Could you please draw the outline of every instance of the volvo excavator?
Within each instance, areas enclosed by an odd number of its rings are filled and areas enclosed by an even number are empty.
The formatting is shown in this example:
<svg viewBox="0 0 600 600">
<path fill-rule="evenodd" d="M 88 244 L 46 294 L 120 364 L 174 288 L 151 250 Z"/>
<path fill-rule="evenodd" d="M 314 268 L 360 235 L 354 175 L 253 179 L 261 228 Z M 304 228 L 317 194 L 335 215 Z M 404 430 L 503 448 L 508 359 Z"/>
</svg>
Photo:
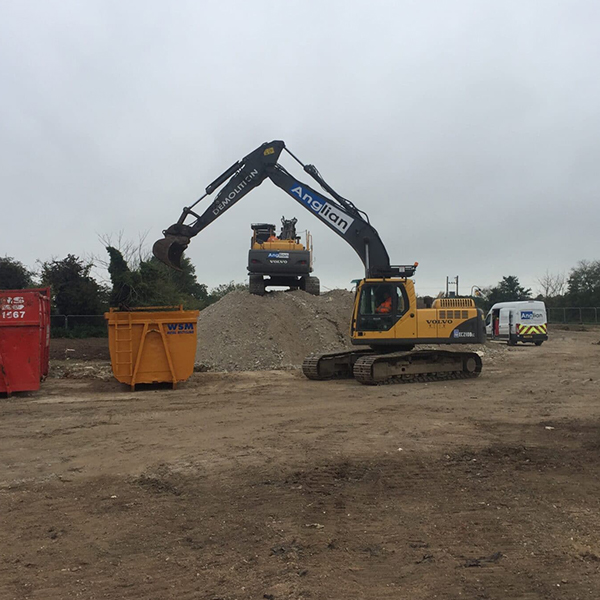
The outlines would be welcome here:
<svg viewBox="0 0 600 600">
<path fill-rule="evenodd" d="M 178 221 L 163 231 L 164 237 L 153 244 L 155 257 L 174 269 L 179 269 L 182 255 L 191 239 L 266 179 L 270 180 L 347 242 L 359 256 L 365 268 L 365 276 L 357 285 L 350 329 L 351 340 L 356 349 L 343 352 L 311 355 L 303 362 L 303 373 L 310 379 L 354 378 L 362 384 L 374 385 L 386 383 L 456 379 L 478 377 L 482 368 L 481 357 L 475 352 L 454 350 L 428 349 L 414 350 L 415 345 L 457 345 L 485 343 L 485 331 L 483 314 L 470 298 L 439 298 L 430 307 L 418 309 L 413 277 L 418 264 L 392 265 L 387 251 L 378 233 L 370 223 L 368 215 L 335 191 L 322 177 L 315 166 L 303 163 L 287 149 L 283 141 L 276 140 L 262 145 L 232 166 L 205 188 L 205 193 L 190 206 L 184 208 Z M 285 150 L 327 194 L 319 192 L 292 176 L 278 161 Z M 200 215 L 194 210 L 199 201 L 221 188 L 210 206 Z"/>
<path fill-rule="evenodd" d="M 250 225 L 253 231 L 248 257 L 249 293 L 257 295 L 264 295 L 267 286 L 286 286 L 292 290 L 301 289 L 312 295 L 320 295 L 320 284 L 319 279 L 311 274 L 313 270 L 312 249 L 312 237 L 307 230 L 305 243 L 301 243 L 301 239 L 296 230 L 297 218 L 288 219 L 282 218 L 281 234 L 277 237 L 275 224 L 259 223 Z"/>
</svg>

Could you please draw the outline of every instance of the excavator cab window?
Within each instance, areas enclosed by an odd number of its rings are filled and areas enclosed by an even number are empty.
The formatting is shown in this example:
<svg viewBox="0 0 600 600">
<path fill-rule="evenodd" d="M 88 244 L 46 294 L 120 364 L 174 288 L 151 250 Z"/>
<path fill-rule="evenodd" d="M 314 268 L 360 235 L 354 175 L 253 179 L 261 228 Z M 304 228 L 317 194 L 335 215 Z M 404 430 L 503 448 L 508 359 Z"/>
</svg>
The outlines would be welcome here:
<svg viewBox="0 0 600 600">
<path fill-rule="evenodd" d="M 271 224 L 252 224 L 251 227 L 254 232 L 254 241 L 258 243 L 263 243 L 267 241 L 270 236 L 275 234 L 276 230 L 275 225 Z"/>
<path fill-rule="evenodd" d="M 408 302 L 403 285 L 392 283 L 382 283 L 380 284 L 367 284 L 362 287 L 356 326 L 358 331 L 385 331 L 391 328 L 407 310 Z"/>
</svg>

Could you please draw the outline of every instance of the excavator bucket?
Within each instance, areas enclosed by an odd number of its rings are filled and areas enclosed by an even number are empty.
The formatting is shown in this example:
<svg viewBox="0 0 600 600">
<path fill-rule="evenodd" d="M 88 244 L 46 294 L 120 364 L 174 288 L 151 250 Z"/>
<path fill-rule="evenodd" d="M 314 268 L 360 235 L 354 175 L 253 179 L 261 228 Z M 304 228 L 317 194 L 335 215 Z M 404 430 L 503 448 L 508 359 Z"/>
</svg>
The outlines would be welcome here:
<svg viewBox="0 0 600 600">
<path fill-rule="evenodd" d="M 168 266 L 176 270 L 182 270 L 181 263 L 181 258 L 183 253 L 186 249 L 190 242 L 189 238 L 182 236 L 165 235 L 165 237 L 155 242 L 152 250 L 155 257 Z"/>
</svg>

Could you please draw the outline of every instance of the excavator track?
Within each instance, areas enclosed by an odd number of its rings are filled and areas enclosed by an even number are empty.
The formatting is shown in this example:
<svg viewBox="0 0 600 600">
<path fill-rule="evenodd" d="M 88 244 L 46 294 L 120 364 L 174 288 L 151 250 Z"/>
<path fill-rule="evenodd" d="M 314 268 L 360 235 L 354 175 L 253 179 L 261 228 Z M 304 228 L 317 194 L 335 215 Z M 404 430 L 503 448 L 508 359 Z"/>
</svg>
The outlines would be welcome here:
<svg viewBox="0 0 600 600">
<path fill-rule="evenodd" d="M 375 354 L 359 358 L 354 364 L 353 369 L 354 378 L 361 383 L 367 385 L 376 385 L 398 383 L 429 382 L 449 380 L 474 378 L 480 375 L 482 368 L 482 361 L 478 354 L 471 352 L 460 352 L 429 350 L 386 354 Z"/>
<path fill-rule="evenodd" d="M 310 355 L 303 361 L 302 369 L 304 374 L 308 379 L 315 380 L 320 380 L 353 378 L 353 366 L 358 359 L 369 355 L 373 351 L 365 350 L 360 351 L 354 351 L 322 354 Z"/>
<path fill-rule="evenodd" d="M 475 352 L 461 352 L 430 350 L 382 353 L 372 350 L 361 350 L 308 356 L 303 362 L 302 369 L 305 376 L 313 380 L 322 380 L 352 378 L 365 385 L 376 385 L 402 383 L 427 382 L 474 378 L 480 375 L 482 368 L 481 358 Z"/>
</svg>

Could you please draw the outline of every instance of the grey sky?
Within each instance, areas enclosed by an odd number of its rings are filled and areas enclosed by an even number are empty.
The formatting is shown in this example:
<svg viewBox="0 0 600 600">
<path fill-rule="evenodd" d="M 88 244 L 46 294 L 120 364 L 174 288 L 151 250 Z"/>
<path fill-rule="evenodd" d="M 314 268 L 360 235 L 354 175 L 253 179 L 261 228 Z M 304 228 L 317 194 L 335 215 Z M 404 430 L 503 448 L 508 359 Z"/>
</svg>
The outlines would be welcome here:
<svg viewBox="0 0 600 600">
<path fill-rule="evenodd" d="M 0 128 L 1 220 L 0 255 L 11 255 L 33 268 L 36 259 L 104 253 L 98 235 L 119 233 L 132 240 L 147 231 L 149 247 L 217 175 L 263 142 L 281 138 L 302 161 L 314 164 L 336 190 L 369 214 L 395 263 L 420 263 L 416 278 L 419 293 L 433 293 L 444 288 L 446 276 L 460 275 L 462 293 L 473 285 L 493 285 L 504 275 L 514 274 L 532 288 L 545 271 L 566 272 L 581 259 L 598 259 L 600 160 L 600 3 L 594 0 L 534 1 L 316 1 L 31 1 L 3 0 L 0 27 Z M 282 215 L 298 217 L 300 229 L 310 228 L 315 240 L 316 272 L 325 287 L 348 286 L 351 279 L 362 276 L 362 265 L 350 247 L 268 180 L 194 239 L 188 251 L 200 280 L 211 286 L 231 280 L 244 281 L 251 221 L 278 221 Z M 282 163 L 304 181 L 311 182 L 285 158 Z"/>
</svg>

